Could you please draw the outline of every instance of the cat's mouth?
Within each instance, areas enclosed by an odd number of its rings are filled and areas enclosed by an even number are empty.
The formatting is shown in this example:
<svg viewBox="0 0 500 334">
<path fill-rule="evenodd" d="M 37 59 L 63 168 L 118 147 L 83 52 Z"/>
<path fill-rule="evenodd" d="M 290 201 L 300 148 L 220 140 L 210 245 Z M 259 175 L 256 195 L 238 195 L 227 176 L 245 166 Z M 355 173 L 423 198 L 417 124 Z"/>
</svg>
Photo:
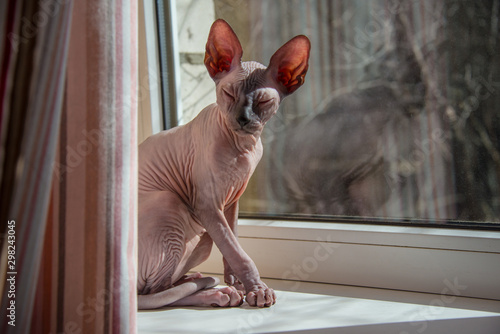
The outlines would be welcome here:
<svg viewBox="0 0 500 334">
<path fill-rule="evenodd" d="M 254 131 L 250 131 L 244 128 L 239 128 L 234 131 L 241 135 L 252 135 L 256 132 Z"/>
<path fill-rule="evenodd" d="M 254 125 L 248 125 L 241 127 L 236 128 L 235 131 L 237 134 L 242 135 L 253 135 L 260 131 L 261 127 L 260 125 L 256 124 Z"/>
</svg>

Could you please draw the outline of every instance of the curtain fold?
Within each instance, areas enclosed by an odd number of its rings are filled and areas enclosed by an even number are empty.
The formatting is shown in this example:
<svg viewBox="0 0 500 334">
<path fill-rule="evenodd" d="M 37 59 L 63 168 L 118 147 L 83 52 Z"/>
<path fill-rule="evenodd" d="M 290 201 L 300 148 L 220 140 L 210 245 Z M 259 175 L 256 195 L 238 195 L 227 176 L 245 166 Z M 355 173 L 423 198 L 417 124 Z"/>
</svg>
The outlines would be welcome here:
<svg viewBox="0 0 500 334">
<path fill-rule="evenodd" d="M 63 3 L 45 1 L 44 4 L 25 1 L 8 1 L 2 14 L 4 25 L 3 30 L 1 103 L 1 136 L 2 140 L 1 163 L 2 168 L 1 181 L 1 225 L 4 236 L 2 246 L 2 281 L 3 287 L 1 316 L 3 333 L 28 333 L 32 313 L 45 227 L 51 181 L 52 164 L 55 155 L 65 77 L 70 22 L 72 3 Z"/>
<path fill-rule="evenodd" d="M 1 133 L 2 233 L 9 230 L 11 221 L 15 221 L 16 271 L 15 298 L 9 297 L 7 257 L 9 244 L 6 234 L 2 250 L 2 333 L 80 332 L 85 333 L 136 333 L 136 279 L 137 137 L 136 130 L 137 106 L 135 98 L 138 72 L 137 27 L 137 1 L 91 1 L 50 0 L 32 2 L 28 0 L 2 3 L 2 33 L 6 38 L 2 46 L 2 71 L 0 91 L 2 98 Z M 6 310 L 15 299 L 15 327 L 9 325 Z"/>
</svg>

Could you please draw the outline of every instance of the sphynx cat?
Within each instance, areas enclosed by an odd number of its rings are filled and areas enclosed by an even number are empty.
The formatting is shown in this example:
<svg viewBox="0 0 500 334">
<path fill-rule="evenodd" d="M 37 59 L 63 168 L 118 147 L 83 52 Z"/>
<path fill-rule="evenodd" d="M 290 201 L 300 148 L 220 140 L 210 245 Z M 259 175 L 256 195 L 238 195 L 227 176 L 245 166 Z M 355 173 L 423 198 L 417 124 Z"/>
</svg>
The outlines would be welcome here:
<svg viewBox="0 0 500 334">
<path fill-rule="evenodd" d="M 261 279 L 256 266 L 237 241 L 238 200 L 242 194 L 263 153 L 260 136 L 266 123 L 276 112 L 282 100 L 302 85 L 308 68 L 310 42 L 306 36 L 297 36 L 281 47 L 271 58 L 269 68 L 257 62 L 241 62 L 243 50 L 232 28 L 223 20 L 217 20 L 212 25 L 208 38 L 204 63 L 216 86 L 216 103 L 205 108 L 189 123 L 151 136 L 139 146 L 138 308 L 149 309 L 167 306 L 214 306 L 229 307 L 242 305 L 244 297 L 250 306 L 267 307 L 276 303 L 276 294 Z M 218 277 L 203 277 L 200 273 L 185 275 L 188 271 L 208 259 L 213 241 L 223 255 L 224 277 L 227 287 L 215 288 L 219 283 Z"/>
</svg>

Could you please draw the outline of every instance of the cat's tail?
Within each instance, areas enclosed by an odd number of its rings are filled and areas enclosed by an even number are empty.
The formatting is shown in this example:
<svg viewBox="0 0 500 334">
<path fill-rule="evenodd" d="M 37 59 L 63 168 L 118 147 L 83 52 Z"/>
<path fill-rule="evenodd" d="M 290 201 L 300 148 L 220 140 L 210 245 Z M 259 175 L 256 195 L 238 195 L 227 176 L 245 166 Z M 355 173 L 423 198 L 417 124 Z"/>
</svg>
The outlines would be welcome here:
<svg viewBox="0 0 500 334">
<path fill-rule="evenodd" d="M 216 277 L 202 277 L 194 279 L 160 292 L 152 294 L 138 295 L 138 309 L 142 310 L 158 308 L 172 304 L 197 292 L 198 291 L 204 289 L 212 288 L 218 285 L 221 281 Z"/>
</svg>

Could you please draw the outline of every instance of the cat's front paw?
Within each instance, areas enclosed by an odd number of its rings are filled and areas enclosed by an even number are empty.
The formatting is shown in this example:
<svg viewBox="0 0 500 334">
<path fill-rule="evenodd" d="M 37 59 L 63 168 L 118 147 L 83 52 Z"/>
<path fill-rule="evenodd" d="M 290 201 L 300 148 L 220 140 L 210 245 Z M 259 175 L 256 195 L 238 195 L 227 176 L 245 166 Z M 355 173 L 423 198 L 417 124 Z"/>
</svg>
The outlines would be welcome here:
<svg viewBox="0 0 500 334">
<path fill-rule="evenodd" d="M 262 281 L 261 284 L 254 286 L 251 291 L 247 291 L 246 296 L 246 301 L 250 306 L 263 307 L 267 307 L 271 306 L 275 304 L 277 299 L 276 295 L 273 289 L 267 287 Z"/>
<path fill-rule="evenodd" d="M 243 293 L 235 289 L 235 288 L 230 286 L 217 289 L 211 289 L 215 292 L 209 296 L 212 300 L 210 305 L 214 307 L 235 307 L 239 306 L 243 304 Z M 204 290 L 207 291 L 209 290 Z"/>
<path fill-rule="evenodd" d="M 232 286 L 238 290 L 239 291 L 245 292 L 245 289 L 243 283 L 233 274 L 227 274 L 227 272 L 224 276 L 224 280 L 227 285 Z"/>
</svg>

